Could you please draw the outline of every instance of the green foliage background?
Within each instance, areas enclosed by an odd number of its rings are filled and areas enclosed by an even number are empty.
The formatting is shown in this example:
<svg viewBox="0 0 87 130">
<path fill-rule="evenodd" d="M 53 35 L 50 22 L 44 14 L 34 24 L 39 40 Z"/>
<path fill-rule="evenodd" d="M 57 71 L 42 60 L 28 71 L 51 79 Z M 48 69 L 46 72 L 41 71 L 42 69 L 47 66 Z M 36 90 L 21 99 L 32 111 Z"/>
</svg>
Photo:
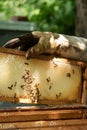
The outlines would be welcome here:
<svg viewBox="0 0 87 130">
<path fill-rule="evenodd" d="M 35 22 L 37 26 L 37 30 L 44 31 L 51 31 L 61 33 L 70 34 L 74 34 L 75 26 L 75 0 L 0 0 L 0 19 L 3 20 L 8 20 L 12 17 L 11 16 L 17 15 L 28 16 L 30 22 Z"/>
</svg>

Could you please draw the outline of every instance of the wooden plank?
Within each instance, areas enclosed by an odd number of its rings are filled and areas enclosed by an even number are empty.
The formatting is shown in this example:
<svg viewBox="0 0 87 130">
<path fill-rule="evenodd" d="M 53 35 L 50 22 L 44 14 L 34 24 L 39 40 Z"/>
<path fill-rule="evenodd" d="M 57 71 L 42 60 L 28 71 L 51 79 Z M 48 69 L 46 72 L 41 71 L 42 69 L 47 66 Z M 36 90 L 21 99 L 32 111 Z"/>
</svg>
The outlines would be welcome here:
<svg viewBox="0 0 87 130">
<path fill-rule="evenodd" d="M 16 50 L 14 49 L 9 49 L 11 48 L 7 49 L 9 48 L 0 47 L 0 52 L 11 54 L 15 55 L 24 56 L 25 56 L 26 53 L 23 51 Z"/>
<path fill-rule="evenodd" d="M 87 120 L 85 120 L 79 119 L 79 120 L 77 119 L 75 120 L 58 120 L 44 121 L 38 121 L 24 122 L 19 122 L 5 123 L 0 123 L 0 130 L 5 129 L 5 130 L 8 129 L 24 129 L 29 130 L 27 129 L 32 130 L 36 130 L 34 129 L 39 130 L 84 130 L 82 129 L 87 130 Z"/>
<path fill-rule="evenodd" d="M 3 111 L 5 112 L 1 111 L 0 114 L 0 122 L 17 122 L 21 121 L 19 122 L 24 121 L 34 121 L 38 120 L 36 121 L 43 120 L 57 120 L 62 119 L 60 120 L 69 119 L 78 119 L 87 118 L 87 110 L 85 109 L 81 109 L 67 110 L 68 109 L 64 110 L 44 110 L 34 111 L 32 110 L 28 111 L 30 110 L 25 111 L 21 111 L 19 108 L 19 111 Z"/>
</svg>

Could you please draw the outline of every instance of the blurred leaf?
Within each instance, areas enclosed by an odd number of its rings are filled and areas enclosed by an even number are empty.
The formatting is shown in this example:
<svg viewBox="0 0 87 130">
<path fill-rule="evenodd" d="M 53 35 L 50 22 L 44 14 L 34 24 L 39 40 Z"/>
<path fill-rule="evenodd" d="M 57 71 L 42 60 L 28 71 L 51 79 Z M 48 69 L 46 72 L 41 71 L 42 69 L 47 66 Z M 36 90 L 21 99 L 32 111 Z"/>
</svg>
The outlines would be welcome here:
<svg viewBox="0 0 87 130">
<path fill-rule="evenodd" d="M 9 20 L 11 16 L 17 15 L 28 16 L 28 17 L 31 22 L 35 22 L 37 25 L 37 30 L 44 31 L 51 31 L 61 33 L 70 34 L 74 34 L 75 22 L 75 0 L 16 0 L 0 0 L 0 19 L 2 19 Z"/>
</svg>

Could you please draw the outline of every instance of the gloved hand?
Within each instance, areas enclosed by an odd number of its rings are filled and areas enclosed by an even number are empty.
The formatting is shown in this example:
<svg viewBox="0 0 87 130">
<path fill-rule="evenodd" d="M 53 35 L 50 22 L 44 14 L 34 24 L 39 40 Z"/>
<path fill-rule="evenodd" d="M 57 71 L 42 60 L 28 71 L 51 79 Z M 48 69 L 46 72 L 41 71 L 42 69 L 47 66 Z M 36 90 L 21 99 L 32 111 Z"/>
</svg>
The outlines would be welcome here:
<svg viewBox="0 0 87 130">
<path fill-rule="evenodd" d="M 45 32 L 33 31 L 35 32 L 31 32 L 27 34 L 21 36 L 17 38 L 11 40 L 6 43 L 3 47 L 10 48 L 18 48 L 20 50 L 26 51 L 26 58 L 28 59 L 35 55 L 35 56 L 37 55 L 44 54 L 48 54 L 53 55 L 59 57 L 70 59 L 81 61 L 87 62 L 87 39 L 80 37 L 72 36 L 61 34 L 49 32 Z"/>
</svg>

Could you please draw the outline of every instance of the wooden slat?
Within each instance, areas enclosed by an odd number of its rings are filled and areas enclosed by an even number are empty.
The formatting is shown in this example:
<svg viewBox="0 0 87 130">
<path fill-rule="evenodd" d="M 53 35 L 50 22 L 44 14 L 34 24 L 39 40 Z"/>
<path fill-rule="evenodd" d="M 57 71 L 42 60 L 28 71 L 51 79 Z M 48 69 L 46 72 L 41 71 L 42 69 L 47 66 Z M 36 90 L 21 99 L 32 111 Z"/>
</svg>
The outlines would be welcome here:
<svg viewBox="0 0 87 130">
<path fill-rule="evenodd" d="M 13 49 L 8 48 L 0 47 L 0 52 L 11 54 L 23 56 L 25 56 L 25 52 L 23 51 L 21 51 Z"/>
<path fill-rule="evenodd" d="M 87 110 L 82 109 L 78 110 L 79 109 L 76 109 L 72 110 L 43 110 L 35 111 L 31 110 L 29 111 L 30 110 L 24 111 L 20 111 L 22 110 L 16 111 L 3 111 L 5 112 L 1 111 L 0 114 L 0 122 L 16 122 L 21 121 L 19 122 L 24 121 L 34 121 L 38 120 L 36 121 L 41 120 L 51 120 L 64 119 L 62 120 L 67 119 L 79 119 L 86 118 L 87 116 Z"/>
<path fill-rule="evenodd" d="M 0 123 L 0 130 L 5 129 L 5 130 L 8 129 L 17 129 L 32 130 L 87 130 L 87 120 L 85 120 L 79 119 L 80 120 L 77 119 L 75 120 L 58 120 L 44 121 L 38 121 L 24 122 L 19 122 L 5 123 Z"/>
</svg>

